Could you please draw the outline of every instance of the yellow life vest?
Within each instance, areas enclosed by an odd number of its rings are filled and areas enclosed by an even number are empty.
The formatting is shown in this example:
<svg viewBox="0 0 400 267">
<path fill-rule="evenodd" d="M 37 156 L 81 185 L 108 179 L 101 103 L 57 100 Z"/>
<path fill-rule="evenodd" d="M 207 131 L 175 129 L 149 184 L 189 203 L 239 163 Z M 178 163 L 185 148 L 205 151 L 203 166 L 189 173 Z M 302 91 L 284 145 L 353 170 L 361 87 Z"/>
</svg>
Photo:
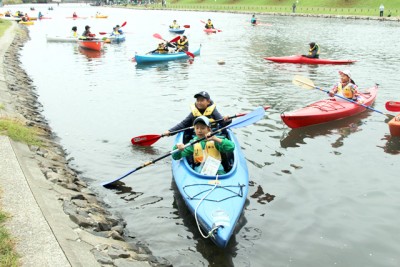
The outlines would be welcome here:
<svg viewBox="0 0 400 267">
<path fill-rule="evenodd" d="M 211 118 L 210 117 L 216 107 L 216 104 L 214 104 L 210 106 L 207 107 L 203 114 L 200 112 L 194 104 L 191 105 L 191 110 L 194 117 L 205 116 L 209 118 L 211 123 L 212 122 L 215 120 Z"/>
<path fill-rule="evenodd" d="M 207 22 L 206 25 L 207 28 L 209 29 L 213 28 L 213 23 L 211 22 Z"/>
<path fill-rule="evenodd" d="M 180 38 L 177 42 L 177 44 L 178 48 L 182 48 L 182 50 L 187 43 L 188 43 L 188 39 L 184 40 L 186 41 L 181 41 Z"/>
<path fill-rule="evenodd" d="M 181 27 L 176 23 L 174 23 L 170 25 L 170 28 L 177 29 Z"/>
<path fill-rule="evenodd" d="M 203 150 L 201 143 L 198 143 L 194 144 L 194 150 L 193 155 L 194 163 L 196 164 L 204 162 L 208 156 L 210 156 L 221 161 L 221 155 L 219 151 L 216 148 L 214 141 L 207 141 L 205 145 L 205 149 Z"/>
<path fill-rule="evenodd" d="M 309 49 L 309 53 L 307 53 L 311 56 L 313 52 L 313 50 L 317 50 L 316 55 L 320 56 L 319 55 L 320 53 L 320 49 L 318 44 L 315 44 L 314 47 Z"/>
<path fill-rule="evenodd" d="M 353 99 L 355 95 L 355 90 L 351 85 L 350 87 L 350 83 L 348 84 L 343 88 L 341 83 L 339 83 L 337 89 L 338 87 L 338 93 L 342 94 L 345 97 L 349 99 Z"/>
</svg>

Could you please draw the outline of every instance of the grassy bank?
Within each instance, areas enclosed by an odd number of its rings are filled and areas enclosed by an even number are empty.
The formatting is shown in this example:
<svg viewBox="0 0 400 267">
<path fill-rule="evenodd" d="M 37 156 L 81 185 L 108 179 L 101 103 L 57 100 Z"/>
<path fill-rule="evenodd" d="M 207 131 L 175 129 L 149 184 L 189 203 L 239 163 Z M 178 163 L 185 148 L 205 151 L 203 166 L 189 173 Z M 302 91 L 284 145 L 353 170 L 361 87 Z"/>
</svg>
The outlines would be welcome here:
<svg viewBox="0 0 400 267">
<path fill-rule="evenodd" d="M 4 224 L 8 217 L 7 214 L 2 211 L 0 206 L 0 267 L 15 267 L 19 266 L 18 261 L 18 256 L 15 251 L 14 246 L 14 242 L 12 238 L 9 234 L 7 230 L 4 226 Z M 11 21 L 0 20 L 0 39 L 6 30 L 11 24 Z M 2 104 L 0 104 L 0 109 L 4 108 Z M 2 121 L 0 118 L 0 123 Z M 0 128 L 1 130 L 1 125 Z M 1 190 L 0 193 L 1 195 Z"/>
<path fill-rule="evenodd" d="M 15 267 L 19 266 L 18 261 L 18 256 L 15 252 L 14 245 L 14 243 L 12 239 L 7 231 L 4 226 L 3 226 L 8 217 L 5 213 L 0 210 L 0 267 Z"/>
<path fill-rule="evenodd" d="M 222 11 L 243 12 L 270 13 L 292 13 L 292 5 L 296 1 L 296 13 L 309 14 L 321 14 L 344 15 L 375 16 L 379 16 L 379 7 L 381 3 L 385 6 L 384 16 L 388 16 L 390 11 L 391 16 L 400 16 L 400 1 L 386 0 L 379 1 L 373 0 L 299 0 L 298 2 L 295 0 L 171 0 L 167 2 L 166 9 L 179 9 L 202 10 Z M 147 8 L 157 7 L 161 8 L 161 0 L 157 0 L 157 4 L 151 5 L 147 5 Z M 142 6 L 128 6 L 133 8 Z M 146 1 L 142 0 L 143 4 Z"/>
</svg>

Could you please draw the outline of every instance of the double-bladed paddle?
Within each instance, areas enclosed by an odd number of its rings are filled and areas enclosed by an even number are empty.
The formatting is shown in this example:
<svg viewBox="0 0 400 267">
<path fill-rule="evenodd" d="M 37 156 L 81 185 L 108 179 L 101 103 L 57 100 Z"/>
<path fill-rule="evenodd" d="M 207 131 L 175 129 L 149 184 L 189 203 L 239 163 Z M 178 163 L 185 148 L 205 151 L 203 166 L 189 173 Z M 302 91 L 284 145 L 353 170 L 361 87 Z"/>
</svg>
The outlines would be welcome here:
<svg viewBox="0 0 400 267">
<path fill-rule="evenodd" d="M 146 146 L 150 146 L 156 142 L 161 138 L 167 136 L 171 136 L 183 131 L 187 130 L 192 129 L 195 127 L 193 126 L 171 132 L 168 135 L 164 134 L 159 135 L 155 134 L 143 135 L 131 138 L 131 142 L 133 145 Z M 231 119 L 244 116 L 247 114 L 245 113 L 240 113 L 229 117 L 229 119 Z M 215 124 L 224 120 L 225 119 L 221 119 L 214 121 L 213 124 Z M 266 106 L 265 105 L 264 110 L 266 110 L 270 108 L 270 106 Z"/>
<path fill-rule="evenodd" d="M 122 23 L 120 27 L 120 28 L 124 27 L 127 23 L 126 21 Z M 99 32 L 100 35 L 105 35 L 109 33 L 106 32 Z"/>
<path fill-rule="evenodd" d="M 219 133 L 226 129 L 231 128 L 238 128 L 247 126 L 252 124 L 256 122 L 264 117 L 265 111 L 263 107 L 258 107 L 253 111 L 244 116 L 237 119 L 230 124 L 211 133 L 210 137 Z M 107 187 L 113 183 L 118 181 L 143 168 L 150 165 L 179 151 L 179 148 L 172 151 L 151 161 L 147 162 L 140 166 L 117 178 L 103 183 L 100 185 Z M 187 147 L 193 145 L 202 141 L 208 137 L 206 137 L 190 142 L 184 145 Z"/>
<path fill-rule="evenodd" d="M 168 43 L 170 43 L 177 42 L 180 38 L 180 36 L 178 36 L 174 38 L 168 42 L 167 40 L 163 39 L 161 35 L 157 33 L 156 33 L 152 35 L 154 36 L 152 37 L 158 38 L 156 39 L 160 39 Z M 188 51 L 181 51 L 185 53 L 190 57 L 193 58 L 196 56 L 194 54 Z"/>
<path fill-rule="evenodd" d="M 314 84 L 310 79 L 297 75 L 293 79 L 292 83 L 296 85 L 306 89 L 317 89 L 321 91 L 325 92 L 329 94 L 330 93 L 329 91 L 316 86 Z M 371 107 L 348 98 L 338 94 L 333 95 L 342 99 L 366 108 L 373 111 L 377 112 L 388 117 L 388 118 L 392 118 L 394 117 L 393 115 L 384 113 Z"/>
<path fill-rule="evenodd" d="M 387 101 L 389 102 L 386 102 L 385 106 L 388 111 L 396 112 L 400 111 L 400 102 L 391 101 Z"/>
</svg>

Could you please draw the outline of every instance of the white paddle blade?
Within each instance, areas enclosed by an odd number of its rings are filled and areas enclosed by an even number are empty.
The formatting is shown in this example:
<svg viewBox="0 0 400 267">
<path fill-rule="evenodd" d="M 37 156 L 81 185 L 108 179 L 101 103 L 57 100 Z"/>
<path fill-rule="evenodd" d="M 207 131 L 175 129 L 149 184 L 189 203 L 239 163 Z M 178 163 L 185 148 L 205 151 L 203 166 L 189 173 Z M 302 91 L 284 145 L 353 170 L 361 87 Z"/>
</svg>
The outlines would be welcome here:
<svg viewBox="0 0 400 267">
<path fill-rule="evenodd" d="M 295 75 L 292 82 L 293 84 L 301 87 L 307 89 L 314 89 L 315 87 L 314 83 L 309 79 L 305 77 L 297 75 Z"/>
</svg>

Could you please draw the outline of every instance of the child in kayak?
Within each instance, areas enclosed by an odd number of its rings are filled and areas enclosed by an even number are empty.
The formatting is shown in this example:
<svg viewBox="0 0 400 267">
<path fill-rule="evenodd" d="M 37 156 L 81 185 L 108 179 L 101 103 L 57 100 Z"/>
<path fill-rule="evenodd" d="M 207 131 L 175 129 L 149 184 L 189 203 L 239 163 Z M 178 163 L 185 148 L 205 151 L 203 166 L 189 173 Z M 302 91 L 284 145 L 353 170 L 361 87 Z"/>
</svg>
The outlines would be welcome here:
<svg viewBox="0 0 400 267">
<path fill-rule="evenodd" d="M 256 25 L 257 24 L 257 20 L 255 16 L 255 14 L 253 14 L 251 19 L 251 23 L 252 25 Z"/>
<path fill-rule="evenodd" d="M 85 31 L 83 32 L 81 37 L 79 38 L 82 39 L 87 39 L 92 40 L 96 38 L 93 38 L 97 35 L 95 34 L 91 33 L 90 28 L 90 26 L 88 25 L 85 26 Z"/>
<path fill-rule="evenodd" d="M 200 116 L 205 116 L 207 117 L 212 121 L 210 122 L 222 120 L 218 123 L 217 127 L 223 127 L 231 123 L 231 119 L 227 116 L 223 117 L 216 108 L 216 104 L 212 101 L 209 94 L 204 91 L 202 91 L 194 95 L 196 99 L 195 103 L 191 105 L 191 113 L 182 121 L 164 133 L 164 135 L 169 136 L 171 132 L 175 132 L 192 126 L 195 119 Z"/>
<path fill-rule="evenodd" d="M 71 37 L 78 38 L 77 27 L 78 26 L 73 26 L 71 30 Z"/>
<path fill-rule="evenodd" d="M 351 74 L 349 70 L 342 70 L 344 71 L 339 71 L 340 79 L 340 81 L 334 85 L 329 93 L 331 97 L 335 95 L 333 94 L 338 94 L 343 96 L 354 101 L 358 100 L 357 96 L 358 96 L 357 86 L 353 80 L 351 78 Z"/>
<path fill-rule="evenodd" d="M 211 23 L 211 19 L 208 19 L 207 23 L 205 24 L 205 28 L 208 29 L 214 29 L 214 26 L 212 22 Z"/>
<path fill-rule="evenodd" d="M 310 42 L 312 43 L 309 43 L 310 48 L 309 49 L 308 55 L 302 55 L 303 57 L 312 58 L 319 58 L 320 49 L 319 45 L 314 42 Z"/>
<path fill-rule="evenodd" d="M 200 173 L 205 163 L 210 156 L 221 163 L 221 153 L 226 153 L 233 152 L 235 145 L 232 141 L 223 137 L 215 135 L 211 136 L 211 124 L 209 119 L 205 116 L 200 116 L 195 119 L 193 124 L 196 136 L 190 141 L 192 142 L 204 138 L 205 139 L 191 146 L 184 147 L 186 146 L 182 143 L 179 143 L 174 146 L 173 149 L 179 149 L 179 151 L 171 155 L 174 160 L 178 160 L 184 157 L 191 156 L 193 157 L 193 163 L 195 171 Z M 224 174 L 226 173 L 222 164 L 220 163 L 216 174 Z"/>
<path fill-rule="evenodd" d="M 175 20 L 174 19 L 172 23 L 169 27 L 169 28 L 174 29 L 179 29 L 180 27 L 180 25 L 176 23 L 178 22 Z"/>
</svg>

